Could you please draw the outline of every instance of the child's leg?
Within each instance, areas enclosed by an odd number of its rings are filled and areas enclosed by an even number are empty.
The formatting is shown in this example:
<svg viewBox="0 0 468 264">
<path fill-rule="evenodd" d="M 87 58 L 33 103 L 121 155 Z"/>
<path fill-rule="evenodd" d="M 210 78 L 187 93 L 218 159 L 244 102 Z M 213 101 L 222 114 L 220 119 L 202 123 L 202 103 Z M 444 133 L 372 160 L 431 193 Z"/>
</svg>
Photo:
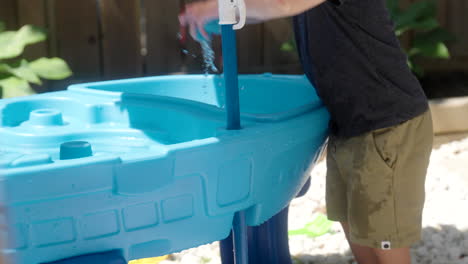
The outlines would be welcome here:
<svg viewBox="0 0 468 264">
<path fill-rule="evenodd" d="M 351 249 L 356 260 L 360 264 L 410 264 L 411 262 L 410 251 L 408 247 L 396 249 L 388 250 L 376 249 L 365 246 L 359 245 L 354 243 L 349 240 L 349 225 L 345 222 L 341 222 L 342 226 Z"/>
<path fill-rule="evenodd" d="M 345 222 L 341 222 L 341 224 L 349 244 L 354 256 L 356 260 L 359 264 L 377 264 L 379 263 L 376 254 L 372 248 L 366 246 L 362 246 L 354 243 L 350 241 L 349 236 L 349 225 Z"/>
<path fill-rule="evenodd" d="M 392 250 L 373 249 L 379 261 L 378 263 L 381 264 L 410 264 L 411 262 L 410 249 L 407 247 L 403 247 L 405 248 L 391 249 Z"/>
<path fill-rule="evenodd" d="M 333 152 L 335 152 L 336 143 L 334 138 L 330 138 L 328 146 L 327 165 L 327 179 L 326 186 L 327 190 L 326 193 L 327 213 L 329 220 L 339 221 L 341 224 L 347 240 L 356 260 L 360 264 L 378 264 L 378 260 L 376 255 L 370 247 L 362 246 L 351 242 L 349 236 L 349 226 L 347 222 L 348 215 L 347 187 L 347 182 L 340 172 L 334 158 Z"/>
<path fill-rule="evenodd" d="M 392 263 L 405 264 L 410 263 L 409 246 L 420 239 L 421 231 L 425 176 L 432 146 L 432 122 L 429 112 L 418 117 L 394 127 L 374 131 L 352 138 L 340 139 L 332 138 L 328 147 L 327 164 L 327 211 L 329 219 L 345 223 L 344 228 L 353 251 L 358 261 L 360 253 L 367 257 L 364 246 L 372 250 L 378 260 L 373 263 L 387 264 Z"/>
</svg>

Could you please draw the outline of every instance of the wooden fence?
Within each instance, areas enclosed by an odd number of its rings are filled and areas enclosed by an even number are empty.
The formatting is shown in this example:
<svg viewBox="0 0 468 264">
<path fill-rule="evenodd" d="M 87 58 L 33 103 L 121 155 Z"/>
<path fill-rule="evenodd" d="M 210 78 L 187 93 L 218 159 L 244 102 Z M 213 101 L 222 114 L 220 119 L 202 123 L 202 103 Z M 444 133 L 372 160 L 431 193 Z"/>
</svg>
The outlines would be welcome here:
<svg viewBox="0 0 468 264">
<path fill-rule="evenodd" d="M 24 24 L 32 24 L 48 28 L 49 39 L 44 43 L 28 47 L 25 55 L 31 59 L 44 56 L 58 56 L 64 58 L 70 65 L 74 73 L 72 78 L 64 82 L 55 82 L 49 89 L 63 89 L 69 83 L 120 78 L 178 73 L 184 72 L 191 73 L 203 72 L 200 46 L 191 39 L 183 46 L 178 39 L 179 26 L 177 16 L 184 0 L 0 0 L 0 20 L 5 21 L 9 29 L 15 29 Z M 282 51 L 280 47 L 294 36 L 288 19 L 283 19 L 257 25 L 250 25 L 238 32 L 239 62 L 240 72 L 247 73 L 273 72 L 278 73 L 301 73 L 297 55 L 293 52 Z M 442 25 L 457 35 L 458 42 L 450 46 L 453 57 L 451 61 L 424 62 L 429 70 L 462 70 L 468 72 L 468 31 L 466 15 L 468 8 L 468 0 L 439 0 L 439 19 Z M 218 37 L 213 43 L 216 54 L 220 54 L 220 41 Z M 405 0 L 409 2 L 418 0 Z"/>
</svg>

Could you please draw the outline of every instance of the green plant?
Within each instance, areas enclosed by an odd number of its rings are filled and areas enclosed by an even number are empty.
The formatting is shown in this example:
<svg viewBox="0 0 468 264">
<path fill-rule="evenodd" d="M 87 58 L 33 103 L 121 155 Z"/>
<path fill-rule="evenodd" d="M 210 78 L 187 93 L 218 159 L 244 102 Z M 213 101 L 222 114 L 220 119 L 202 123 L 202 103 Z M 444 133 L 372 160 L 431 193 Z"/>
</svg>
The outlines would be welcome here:
<svg viewBox="0 0 468 264">
<path fill-rule="evenodd" d="M 54 80 L 60 80 L 69 77 L 72 73 L 66 62 L 59 58 L 42 58 L 29 62 L 25 59 L 21 57 L 26 46 L 41 42 L 46 40 L 46 34 L 43 29 L 30 25 L 26 25 L 22 27 L 17 31 L 5 31 L 5 24 L 0 21 L 0 98 L 4 98 L 16 96 L 28 95 L 34 93 L 33 89 L 31 88 L 30 84 L 41 85 L 42 83 L 41 79 Z"/>
<path fill-rule="evenodd" d="M 408 32 L 413 33 L 413 37 L 409 48 L 405 49 L 408 59 L 408 63 L 413 72 L 421 78 L 424 74 L 424 69 L 415 62 L 418 57 L 426 57 L 442 59 L 449 59 L 450 55 L 449 51 L 445 43 L 456 40 L 453 35 L 441 27 L 436 18 L 437 13 L 435 0 L 421 0 L 412 4 L 404 9 L 400 7 L 400 0 L 387 0 L 387 4 L 392 18 L 395 23 L 395 34 L 399 37 Z M 281 44 L 280 50 L 286 52 L 296 52 L 295 41 L 291 39 Z"/>
<path fill-rule="evenodd" d="M 408 58 L 408 63 L 412 70 L 419 76 L 424 75 L 424 69 L 415 63 L 417 57 L 426 57 L 442 59 L 450 59 L 450 53 L 445 43 L 455 40 L 453 35 L 441 27 L 439 23 L 436 19 L 437 13 L 435 0 L 422 0 L 414 3 L 403 9 L 400 4 L 400 0 L 387 0 L 387 4 L 392 18 L 395 23 L 395 31 L 397 36 L 401 36 L 408 31 L 413 34 L 409 47 L 406 51 Z"/>
<path fill-rule="evenodd" d="M 306 235 L 310 237 L 318 237 L 330 232 L 332 227 L 333 223 L 332 221 L 328 220 L 327 216 L 326 216 L 322 214 L 317 214 L 313 221 L 305 225 L 303 228 L 295 230 L 289 230 L 288 233 L 289 236 L 296 235 Z"/>
<path fill-rule="evenodd" d="M 205 264 L 210 262 L 211 260 L 211 258 L 207 257 L 203 257 L 205 256 L 201 257 L 200 263 Z"/>
</svg>

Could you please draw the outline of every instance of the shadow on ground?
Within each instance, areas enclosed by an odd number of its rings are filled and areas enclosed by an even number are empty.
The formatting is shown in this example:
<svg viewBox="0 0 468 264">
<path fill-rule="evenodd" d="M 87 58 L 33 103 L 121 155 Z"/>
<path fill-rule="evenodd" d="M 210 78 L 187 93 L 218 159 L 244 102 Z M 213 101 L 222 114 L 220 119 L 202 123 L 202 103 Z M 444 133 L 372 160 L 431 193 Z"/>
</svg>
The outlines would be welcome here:
<svg viewBox="0 0 468 264">
<path fill-rule="evenodd" d="M 422 234 L 422 240 L 416 244 L 411 248 L 412 260 L 412 264 L 468 264 L 468 230 L 461 231 L 454 226 L 448 225 L 443 225 L 439 228 L 429 227 L 423 229 Z M 349 250 L 343 254 L 319 255 L 311 255 L 305 254 L 293 256 L 293 264 L 351 264 L 356 263 Z"/>
</svg>

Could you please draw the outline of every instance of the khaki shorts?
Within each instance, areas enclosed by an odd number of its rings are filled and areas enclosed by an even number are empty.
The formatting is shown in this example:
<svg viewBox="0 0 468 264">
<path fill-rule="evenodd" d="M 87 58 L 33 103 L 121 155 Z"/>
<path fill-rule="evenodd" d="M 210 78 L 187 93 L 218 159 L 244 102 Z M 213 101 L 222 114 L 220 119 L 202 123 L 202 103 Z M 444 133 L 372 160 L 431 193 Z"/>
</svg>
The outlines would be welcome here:
<svg viewBox="0 0 468 264">
<path fill-rule="evenodd" d="M 355 137 L 345 139 L 330 137 L 327 152 L 327 168 L 326 199 L 328 219 L 335 221 L 348 222 L 350 229 L 350 240 L 354 243 L 375 248 L 389 249 L 394 248 L 408 247 L 421 239 L 422 215 L 425 197 L 425 179 L 433 142 L 433 132 L 431 115 L 429 111 L 422 115 L 396 126 L 377 130 Z"/>
</svg>

